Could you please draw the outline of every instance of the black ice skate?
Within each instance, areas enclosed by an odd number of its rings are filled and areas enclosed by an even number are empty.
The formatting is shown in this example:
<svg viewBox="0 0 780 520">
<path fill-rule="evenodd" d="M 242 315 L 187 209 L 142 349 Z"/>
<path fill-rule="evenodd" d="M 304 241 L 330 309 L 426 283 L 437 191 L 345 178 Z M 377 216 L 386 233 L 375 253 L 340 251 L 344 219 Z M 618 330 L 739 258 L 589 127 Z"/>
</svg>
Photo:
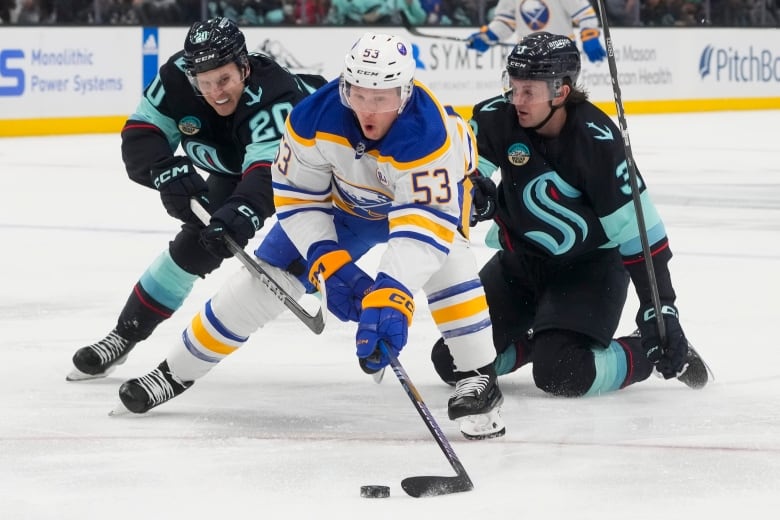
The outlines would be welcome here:
<svg viewBox="0 0 780 520">
<path fill-rule="evenodd" d="M 158 367 L 148 374 L 125 382 L 119 387 L 119 396 L 122 403 L 127 410 L 134 413 L 141 414 L 179 395 L 193 385 L 194 381 L 184 381 L 172 374 L 168 366 L 167 361 L 163 361 Z M 123 412 L 120 408 L 111 413 L 116 416 Z"/>
<path fill-rule="evenodd" d="M 451 386 L 455 386 L 456 380 L 454 370 L 454 361 L 448 347 L 443 338 L 439 338 L 432 349 L 431 356 L 432 362 L 437 373 L 444 382 Z"/>
<path fill-rule="evenodd" d="M 503 436 L 505 432 L 504 422 L 500 416 L 500 407 L 503 402 L 503 396 L 498 386 L 494 368 L 491 364 L 474 371 L 454 373 L 456 379 L 455 390 L 448 403 L 448 415 L 451 420 L 458 420 L 461 431 L 466 439 L 477 440 Z"/>
<path fill-rule="evenodd" d="M 137 343 L 128 340 L 118 334 L 115 328 L 103 339 L 94 344 L 78 349 L 72 359 L 75 369 L 65 377 L 67 381 L 78 381 L 105 377 L 119 365 L 123 364 L 128 354 Z"/>
</svg>

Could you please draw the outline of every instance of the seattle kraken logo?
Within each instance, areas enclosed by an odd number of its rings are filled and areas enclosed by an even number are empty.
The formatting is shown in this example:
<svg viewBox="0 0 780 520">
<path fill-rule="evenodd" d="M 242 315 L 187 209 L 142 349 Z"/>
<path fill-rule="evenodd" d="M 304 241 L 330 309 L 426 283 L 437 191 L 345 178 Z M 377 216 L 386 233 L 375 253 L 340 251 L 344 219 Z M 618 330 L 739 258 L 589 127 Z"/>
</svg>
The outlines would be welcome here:
<svg viewBox="0 0 780 520">
<path fill-rule="evenodd" d="M 543 231 L 526 231 L 525 236 L 553 254 L 562 255 L 571 249 L 576 243 L 578 239 L 578 230 L 582 241 L 588 236 L 588 225 L 582 217 L 558 203 L 550 194 L 550 188 L 557 190 L 562 195 L 569 198 L 581 198 L 581 192 L 568 184 L 559 177 L 556 172 L 551 171 L 540 176 L 527 185 L 523 191 L 523 201 L 530 212 L 541 221 L 558 231 L 561 237 L 559 241 L 550 234 Z"/>
<path fill-rule="evenodd" d="M 192 141 L 188 141 L 184 146 L 184 150 L 188 157 L 192 160 L 194 164 L 201 168 L 211 172 L 219 172 L 230 175 L 237 175 L 241 172 L 234 172 L 229 169 L 220 161 L 217 150 L 212 146 Z"/>
</svg>

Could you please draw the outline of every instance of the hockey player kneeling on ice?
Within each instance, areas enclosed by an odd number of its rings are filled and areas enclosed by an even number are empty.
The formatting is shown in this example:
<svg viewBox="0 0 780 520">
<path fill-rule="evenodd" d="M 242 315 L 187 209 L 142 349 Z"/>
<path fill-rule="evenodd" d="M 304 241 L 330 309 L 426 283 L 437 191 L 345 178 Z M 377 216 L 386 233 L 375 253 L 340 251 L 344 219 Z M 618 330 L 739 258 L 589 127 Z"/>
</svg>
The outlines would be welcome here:
<svg viewBox="0 0 780 520">
<path fill-rule="evenodd" d="M 668 262 L 672 256 L 663 223 L 650 198 L 642 177 L 637 177 L 651 258 L 644 259 L 627 167 L 626 151 L 621 132 L 607 115 L 587 101 L 587 95 L 576 86 L 581 64 L 579 51 L 567 37 L 538 32 L 523 39 L 508 56 L 504 77 L 505 95 L 483 101 L 474 107 L 472 124 L 477 138 L 481 178 L 475 179 L 476 220 L 494 219 L 501 250 L 480 271 L 491 315 L 497 359 L 494 367 L 498 375 L 509 373 L 530 362 L 537 387 L 558 396 L 596 395 L 616 390 L 648 378 L 654 369 L 666 379 L 677 378 L 691 388 L 702 388 L 709 380 L 708 367 L 686 339 L 680 323 Z M 637 333 L 613 339 L 626 299 L 630 278 L 641 305 L 636 317 Z M 445 382 L 454 382 L 453 348 L 445 336 L 433 347 L 432 362 Z M 667 341 L 660 341 L 651 286 L 657 284 Z M 490 177 L 500 167 L 501 183 L 497 187 Z M 649 277 L 645 262 L 652 262 L 656 280 Z"/>
<path fill-rule="evenodd" d="M 147 87 L 135 113 L 130 116 L 122 131 L 122 157 L 129 177 L 135 182 L 158 192 L 166 212 L 181 223 L 181 229 L 165 250 L 149 266 L 132 289 L 112 331 L 98 342 L 79 348 L 72 357 L 74 368 L 66 379 L 74 381 L 104 377 L 124 361 L 135 346 L 150 337 L 157 326 L 171 316 L 182 304 L 196 282 L 218 268 L 229 253 L 220 237 L 226 233 L 241 245 L 246 244 L 274 211 L 270 181 L 270 166 L 283 131 L 284 116 L 316 87 L 327 83 L 323 77 L 292 74 L 268 57 L 248 53 L 244 36 L 235 23 L 226 17 L 194 23 L 185 37 L 184 49 L 171 56 Z M 206 229 L 189 208 L 192 197 L 207 206 L 213 217 Z M 184 155 L 174 155 L 179 145 Z M 209 175 L 205 180 L 196 167 Z"/>
<path fill-rule="evenodd" d="M 448 107 L 443 106 L 427 87 L 414 79 L 415 63 L 410 44 L 397 36 L 366 33 L 346 55 L 342 74 L 295 107 L 291 113 L 272 169 L 274 198 L 278 221 L 255 252 L 258 262 L 293 296 L 298 297 L 324 283 L 329 311 L 341 320 L 357 322 L 356 349 L 359 365 L 369 374 L 381 370 L 390 362 L 380 344 L 397 356 L 405 345 L 414 314 L 413 294 L 422 289 L 439 332 L 447 339 L 452 357 L 455 390 L 448 403 L 448 413 L 467 438 L 478 439 L 501 436 L 506 431 L 499 412 L 503 398 L 496 379 L 490 317 L 475 258 L 464 235 L 471 207 L 463 207 L 464 184 L 476 165 L 475 145 L 470 127 Z M 251 333 L 277 317 L 286 307 L 259 281 L 242 268 L 213 296 L 185 330 L 182 340 L 154 372 L 122 384 L 119 396 L 127 409 L 141 414 L 179 394 L 248 340 Z M 375 280 L 354 263 L 377 244 L 386 244 Z"/>
</svg>

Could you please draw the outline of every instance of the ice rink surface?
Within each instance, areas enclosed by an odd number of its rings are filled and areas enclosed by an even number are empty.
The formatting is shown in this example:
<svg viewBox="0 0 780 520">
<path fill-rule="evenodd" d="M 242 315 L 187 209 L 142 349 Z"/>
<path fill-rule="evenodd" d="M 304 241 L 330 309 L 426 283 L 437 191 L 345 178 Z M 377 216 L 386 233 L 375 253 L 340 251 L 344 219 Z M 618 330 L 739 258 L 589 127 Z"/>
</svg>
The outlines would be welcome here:
<svg viewBox="0 0 780 520">
<path fill-rule="evenodd" d="M 331 318 L 323 335 L 316 337 L 287 312 L 180 397 L 142 416 L 109 417 L 121 381 L 151 371 L 165 356 L 196 311 L 239 263 L 233 259 L 197 286 L 183 307 L 108 378 L 84 383 L 65 382 L 74 350 L 103 337 L 111 328 L 135 281 L 178 229 L 153 193 L 128 181 L 121 162 L 119 135 L 1 139 L 0 156 L 3 202 L 0 206 L 0 329 L 3 337 L 0 376 L 0 518 L 18 520 L 279 518 L 396 519 L 640 519 L 773 518 L 780 507 L 780 343 L 776 326 L 780 311 L 780 151 L 777 129 L 780 111 L 645 116 L 629 116 L 629 131 L 636 160 L 665 221 L 675 256 L 671 264 L 684 331 L 716 373 L 716 380 L 700 392 L 657 377 L 614 394 L 586 399 L 551 398 L 534 387 L 529 367 L 501 379 L 507 435 L 491 441 L 466 442 L 445 414 L 450 389 L 438 380 L 427 357 L 437 334 L 423 297 L 417 299 L 417 314 L 401 360 L 474 481 L 474 492 L 418 500 L 404 495 L 399 482 L 407 476 L 454 474 L 392 372 L 378 386 L 358 369 L 354 353 L 354 327 Z M 390 499 L 361 499 L 358 493 L 362 484 L 390 485 Z M 636 306 L 632 290 L 619 333 L 631 333 Z M 485 224 L 475 229 L 475 251 L 484 262 L 493 253 L 483 245 Z M 360 261 L 371 271 L 379 251 Z"/>
</svg>

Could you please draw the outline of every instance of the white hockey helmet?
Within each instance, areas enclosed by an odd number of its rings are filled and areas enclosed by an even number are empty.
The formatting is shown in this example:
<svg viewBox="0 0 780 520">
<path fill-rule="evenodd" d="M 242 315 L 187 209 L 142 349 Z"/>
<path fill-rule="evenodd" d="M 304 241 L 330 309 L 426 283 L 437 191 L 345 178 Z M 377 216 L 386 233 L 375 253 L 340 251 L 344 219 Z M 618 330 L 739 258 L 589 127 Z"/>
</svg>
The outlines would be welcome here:
<svg viewBox="0 0 780 520">
<path fill-rule="evenodd" d="M 399 96 L 396 101 L 383 103 L 376 107 L 376 111 L 396 111 L 400 114 L 411 96 L 416 65 L 411 46 L 406 40 L 394 35 L 365 33 L 353 46 L 346 55 L 344 68 L 340 78 L 340 91 L 342 103 L 349 108 L 355 109 L 355 103 L 350 98 L 349 87 L 354 86 L 376 90 L 397 88 Z"/>
</svg>

